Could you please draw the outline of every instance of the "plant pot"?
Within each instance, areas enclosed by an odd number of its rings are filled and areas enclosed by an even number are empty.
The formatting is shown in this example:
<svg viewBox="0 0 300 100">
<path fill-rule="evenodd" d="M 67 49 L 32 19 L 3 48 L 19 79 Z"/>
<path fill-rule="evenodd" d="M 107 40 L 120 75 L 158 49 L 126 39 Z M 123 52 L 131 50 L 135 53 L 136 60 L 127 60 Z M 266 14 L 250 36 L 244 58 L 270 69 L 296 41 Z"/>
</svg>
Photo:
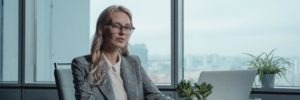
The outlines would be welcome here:
<svg viewBox="0 0 300 100">
<path fill-rule="evenodd" d="M 262 88 L 274 88 L 274 84 L 275 74 L 265 74 L 262 79 L 261 81 L 262 85 Z"/>
</svg>

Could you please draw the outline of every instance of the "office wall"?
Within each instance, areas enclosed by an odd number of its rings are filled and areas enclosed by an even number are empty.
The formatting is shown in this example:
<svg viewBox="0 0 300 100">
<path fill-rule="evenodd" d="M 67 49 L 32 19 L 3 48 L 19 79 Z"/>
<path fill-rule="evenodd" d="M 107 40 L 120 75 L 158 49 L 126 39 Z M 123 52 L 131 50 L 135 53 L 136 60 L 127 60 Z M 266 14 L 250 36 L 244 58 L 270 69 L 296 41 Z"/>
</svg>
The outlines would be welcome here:
<svg viewBox="0 0 300 100">
<path fill-rule="evenodd" d="M 57 90 L 55 89 L 26 89 L 22 90 L 22 100 L 59 100 Z"/>
<path fill-rule="evenodd" d="M 21 100 L 21 90 L 19 89 L 5 88 L 0 88 L 0 100 Z"/>
</svg>

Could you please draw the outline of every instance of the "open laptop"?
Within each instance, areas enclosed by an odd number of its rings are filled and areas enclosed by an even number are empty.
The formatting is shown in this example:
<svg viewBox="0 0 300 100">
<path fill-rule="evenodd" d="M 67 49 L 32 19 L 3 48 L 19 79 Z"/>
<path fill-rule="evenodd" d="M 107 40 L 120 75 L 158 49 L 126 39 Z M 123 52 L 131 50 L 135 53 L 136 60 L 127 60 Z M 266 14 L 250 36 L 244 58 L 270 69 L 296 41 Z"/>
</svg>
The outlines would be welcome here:
<svg viewBox="0 0 300 100">
<path fill-rule="evenodd" d="M 233 70 L 229 71 L 202 71 L 200 75 L 198 83 L 199 82 L 200 83 L 204 82 L 209 83 L 213 85 L 213 89 L 211 94 L 208 96 L 207 100 L 249 100 L 249 98 L 252 87 L 256 74 L 256 70 Z"/>
</svg>

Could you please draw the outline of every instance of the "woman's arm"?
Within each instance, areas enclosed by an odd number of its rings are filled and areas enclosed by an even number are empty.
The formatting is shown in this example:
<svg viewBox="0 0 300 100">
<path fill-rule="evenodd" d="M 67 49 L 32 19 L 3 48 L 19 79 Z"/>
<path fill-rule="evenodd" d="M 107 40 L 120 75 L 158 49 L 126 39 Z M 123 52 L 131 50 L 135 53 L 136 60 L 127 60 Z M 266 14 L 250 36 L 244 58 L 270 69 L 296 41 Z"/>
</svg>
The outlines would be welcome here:
<svg viewBox="0 0 300 100">
<path fill-rule="evenodd" d="M 75 90 L 75 94 L 76 100 L 94 100 L 93 93 L 91 89 L 89 82 L 88 84 L 87 74 L 88 76 L 87 70 L 84 69 L 87 68 L 88 68 L 88 64 L 84 64 L 84 60 L 82 59 L 85 57 L 79 57 L 81 58 L 77 58 L 73 59 L 72 64 L 72 69 L 73 79 L 74 79 L 73 81 Z"/>
</svg>

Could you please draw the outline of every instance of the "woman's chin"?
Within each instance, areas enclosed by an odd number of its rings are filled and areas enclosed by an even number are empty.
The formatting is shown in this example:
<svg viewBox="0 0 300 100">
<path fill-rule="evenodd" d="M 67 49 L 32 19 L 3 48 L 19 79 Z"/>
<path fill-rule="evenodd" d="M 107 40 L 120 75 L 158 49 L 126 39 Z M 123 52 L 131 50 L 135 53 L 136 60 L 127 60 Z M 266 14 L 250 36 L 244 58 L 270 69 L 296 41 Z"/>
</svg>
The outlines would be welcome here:
<svg viewBox="0 0 300 100">
<path fill-rule="evenodd" d="M 121 43 L 117 43 L 116 45 L 115 43 L 115 47 L 118 48 L 124 48 L 126 44 L 124 43 L 125 44 Z"/>
</svg>

